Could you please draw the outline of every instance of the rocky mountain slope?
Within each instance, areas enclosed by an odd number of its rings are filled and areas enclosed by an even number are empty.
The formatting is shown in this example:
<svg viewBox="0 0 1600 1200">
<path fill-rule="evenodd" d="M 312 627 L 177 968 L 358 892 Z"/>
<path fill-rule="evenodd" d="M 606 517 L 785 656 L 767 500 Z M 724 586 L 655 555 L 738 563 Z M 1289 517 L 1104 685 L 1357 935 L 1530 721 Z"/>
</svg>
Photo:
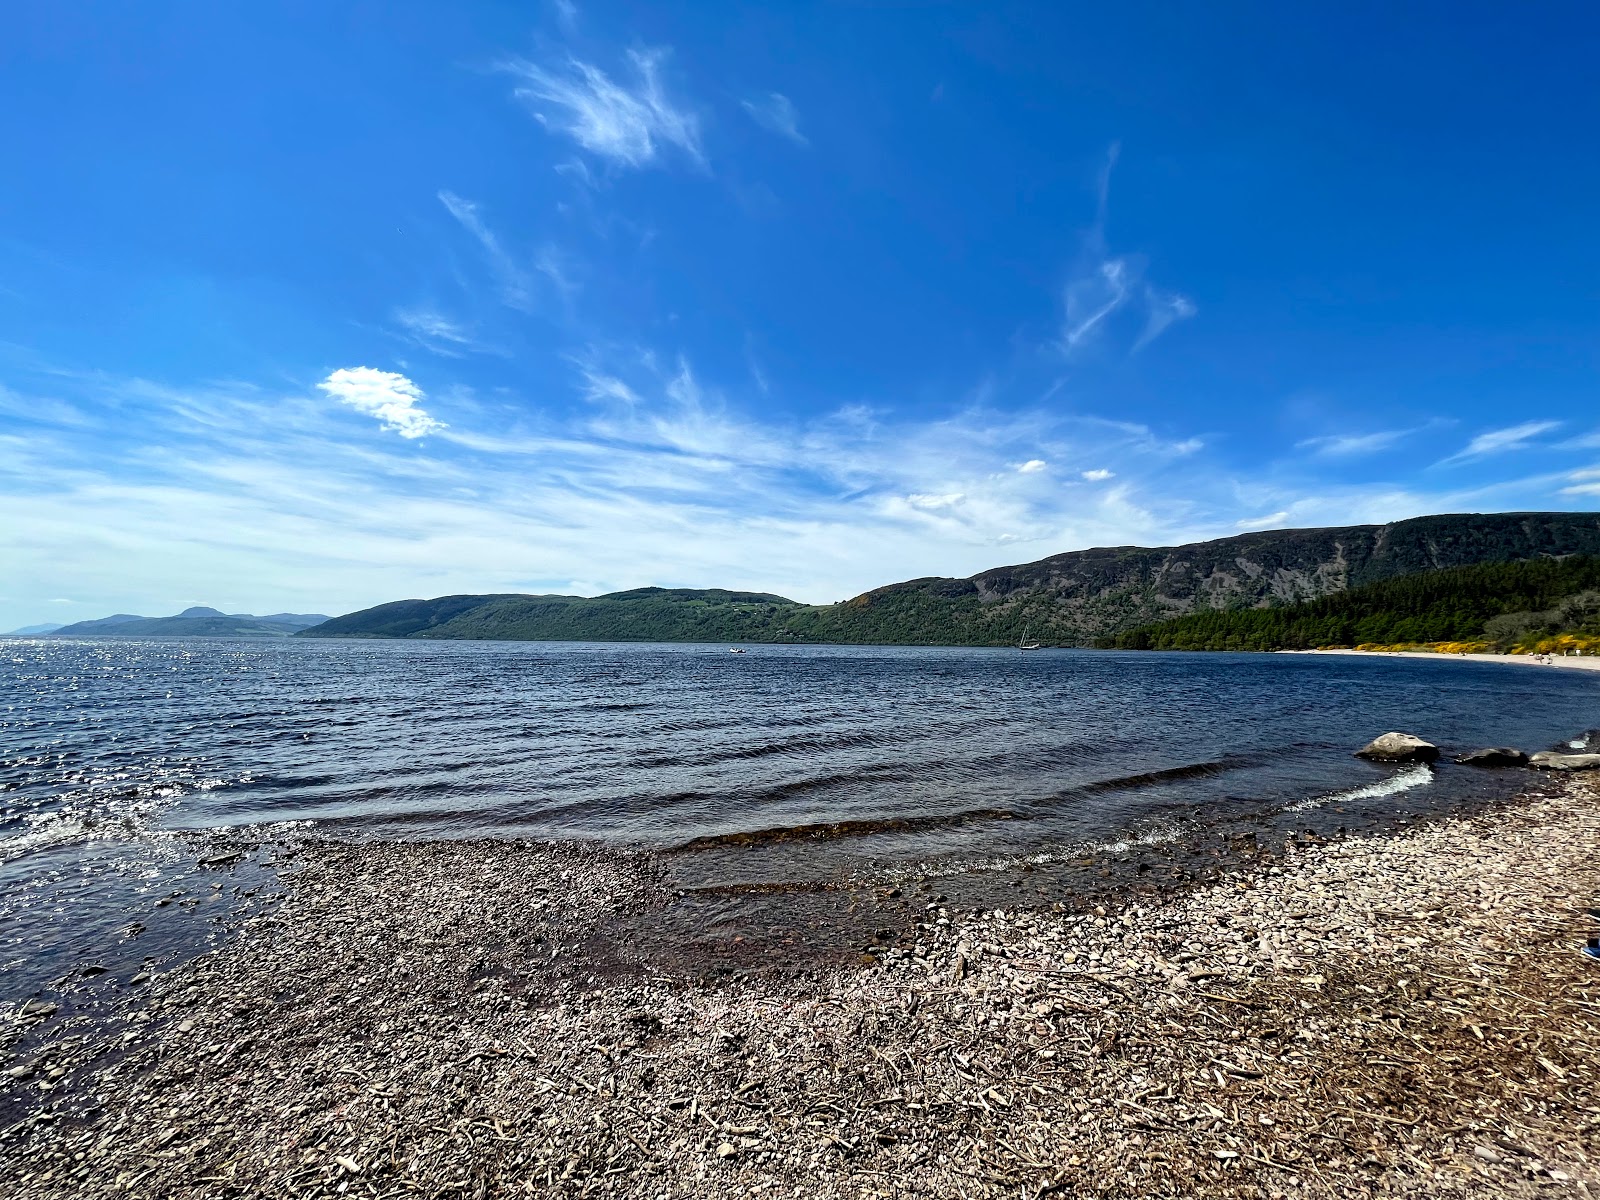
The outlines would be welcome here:
<svg viewBox="0 0 1600 1200">
<path fill-rule="evenodd" d="M 837 605 L 811 606 L 760 593 L 647 589 L 593 598 L 549 596 L 457 596 L 428 601 L 399 601 L 342 617 L 305 632 L 304 636 L 809 642 L 1002 645 L 1027 637 L 1050 644 L 1077 645 L 1189 612 L 1293 604 L 1380 580 L 1441 568 L 1600 552 L 1600 513 L 1443 514 L 1380 525 L 1259 532 L 1177 547 L 1108 547 L 1063 553 L 1028 564 L 996 568 L 964 579 L 925 577 L 876 589 Z"/>
</svg>

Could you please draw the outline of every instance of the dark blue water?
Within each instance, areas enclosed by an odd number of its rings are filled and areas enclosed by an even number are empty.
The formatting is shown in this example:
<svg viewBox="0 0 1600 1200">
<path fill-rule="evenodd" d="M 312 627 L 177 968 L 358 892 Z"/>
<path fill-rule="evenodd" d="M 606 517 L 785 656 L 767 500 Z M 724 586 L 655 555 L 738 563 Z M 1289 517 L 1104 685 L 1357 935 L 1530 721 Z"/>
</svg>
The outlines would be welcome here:
<svg viewBox="0 0 1600 1200">
<path fill-rule="evenodd" d="M 288 641 L 62 641 L 0 640 L 0 967 L 21 980 L 73 956 L 104 955 L 106 938 L 190 881 L 194 853 L 177 833 L 250 826 L 331 836 L 580 838 L 674 850 L 669 861 L 685 886 L 975 877 L 1176 841 L 1214 821 L 1302 821 L 1333 809 L 1343 824 L 1411 808 L 1428 811 L 1510 790 L 1527 775 L 1365 764 L 1350 752 L 1389 728 L 1418 733 L 1452 751 L 1495 743 L 1541 748 L 1600 725 L 1600 674 L 1511 665 L 1324 656 L 1202 655 L 910 648 L 752 647 L 737 656 L 720 646 Z"/>
</svg>

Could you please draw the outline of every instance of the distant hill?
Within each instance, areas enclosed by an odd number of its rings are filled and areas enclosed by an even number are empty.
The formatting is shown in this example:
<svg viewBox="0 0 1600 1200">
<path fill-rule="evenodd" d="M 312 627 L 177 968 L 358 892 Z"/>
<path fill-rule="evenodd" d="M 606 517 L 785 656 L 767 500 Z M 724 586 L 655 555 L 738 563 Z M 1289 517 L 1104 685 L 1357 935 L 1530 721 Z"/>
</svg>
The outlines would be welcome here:
<svg viewBox="0 0 1600 1200">
<path fill-rule="evenodd" d="M 304 631 L 303 636 L 511 639 L 820 642 L 871 644 L 1007 645 L 1027 637 L 1047 644 L 1079 645 L 1192 612 L 1276 607 L 1313 599 L 1391 578 L 1457 566 L 1600 553 L 1600 512 L 1435 515 L 1383 525 L 1259 532 L 1177 547 L 1114 547 L 1068 552 L 1027 564 L 993 569 L 965 579 L 925 578 L 882 587 L 836 605 L 810 606 L 766 594 L 649 588 L 597 597 L 494 595 L 400 601 L 357 612 Z"/>
<path fill-rule="evenodd" d="M 1405 575 L 1292 606 L 1200 612 L 1127 631 L 1101 640 L 1109 648 L 1165 650 L 1270 650 L 1436 643 L 1483 643 L 1481 649 L 1524 650 L 1563 634 L 1582 639 L 1600 637 L 1600 557 L 1575 557 L 1483 564 Z"/>
<path fill-rule="evenodd" d="M 21 627 L 11 631 L 4 636 L 31 636 L 51 633 L 63 627 L 57 623 L 45 623 Z"/>
<path fill-rule="evenodd" d="M 782 615 L 806 609 L 796 602 L 777 595 L 734 591 L 645 588 L 588 598 L 557 595 L 469 595 L 393 602 L 330 620 L 301 634 L 308 637 L 427 638 L 510 640 L 772 641 Z"/>
<path fill-rule="evenodd" d="M 216 609 L 196 606 L 170 617 L 150 618 L 127 614 L 120 614 L 59 627 L 53 631 L 53 636 L 80 636 L 265 637 L 284 637 L 326 622 L 329 618 L 320 614 L 276 614 L 268 616 L 256 616 L 248 614 L 225 614 Z"/>
</svg>

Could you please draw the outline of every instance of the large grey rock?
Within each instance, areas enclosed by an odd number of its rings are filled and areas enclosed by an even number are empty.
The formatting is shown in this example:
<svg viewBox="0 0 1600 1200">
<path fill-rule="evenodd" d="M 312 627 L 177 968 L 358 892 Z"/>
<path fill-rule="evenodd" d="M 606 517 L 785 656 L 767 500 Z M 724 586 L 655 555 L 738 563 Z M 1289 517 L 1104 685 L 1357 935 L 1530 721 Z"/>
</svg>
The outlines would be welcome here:
<svg viewBox="0 0 1600 1200">
<path fill-rule="evenodd" d="M 1529 765 L 1541 769 L 1566 771 L 1579 770 L 1600 769 L 1600 753 L 1565 754 L 1551 751 L 1534 753 L 1529 760 Z"/>
<path fill-rule="evenodd" d="M 1415 762 L 1432 763 L 1440 757 L 1440 751 L 1437 746 L 1411 734 L 1395 732 L 1388 732 L 1375 739 L 1360 751 L 1356 752 L 1358 756 L 1378 761 L 1395 762 Z"/>
<path fill-rule="evenodd" d="M 1521 750 L 1503 747 L 1474 750 L 1455 759 L 1458 764 L 1472 765 L 1484 767 L 1520 766 L 1528 764 L 1529 756 Z"/>
</svg>

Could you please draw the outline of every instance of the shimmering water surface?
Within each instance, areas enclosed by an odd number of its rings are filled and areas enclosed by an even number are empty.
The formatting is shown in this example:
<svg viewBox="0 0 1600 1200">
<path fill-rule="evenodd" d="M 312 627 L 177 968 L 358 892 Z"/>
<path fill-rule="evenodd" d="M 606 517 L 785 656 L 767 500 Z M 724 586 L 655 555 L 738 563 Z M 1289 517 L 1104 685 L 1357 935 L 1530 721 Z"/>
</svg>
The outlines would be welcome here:
<svg viewBox="0 0 1600 1200">
<path fill-rule="evenodd" d="M 1351 751 L 1385 729 L 1411 730 L 1454 750 L 1496 743 L 1542 748 L 1600 725 L 1600 674 L 1493 664 L 1289 655 L 1187 655 L 963 649 L 725 646 L 515 643 L 0 640 L 0 969 L 29 982 L 68 962 L 115 955 L 168 895 L 181 891 L 192 929 L 218 925 L 240 885 L 192 892 L 195 853 L 175 833 L 242 826 L 311 830 L 326 836 L 582 838 L 665 849 L 682 885 L 731 899 L 770 884 L 810 886 L 841 880 L 973 879 L 1174 843 L 1217 821 L 1268 826 L 1317 820 L 1345 825 L 1506 793 L 1528 777 L 1460 768 L 1380 767 L 1351 758 Z M 735 920 L 732 908 L 705 908 L 707 922 Z"/>
</svg>

